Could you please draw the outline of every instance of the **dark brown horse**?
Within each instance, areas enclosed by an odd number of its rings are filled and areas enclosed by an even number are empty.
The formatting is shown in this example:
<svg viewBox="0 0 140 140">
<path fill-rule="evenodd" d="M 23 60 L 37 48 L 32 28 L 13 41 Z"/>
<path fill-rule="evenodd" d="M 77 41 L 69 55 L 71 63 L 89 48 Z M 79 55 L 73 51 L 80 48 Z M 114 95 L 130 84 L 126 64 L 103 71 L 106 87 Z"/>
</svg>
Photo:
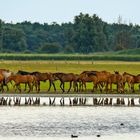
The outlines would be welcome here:
<svg viewBox="0 0 140 140">
<path fill-rule="evenodd" d="M 59 79 L 61 83 L 60 82 L 60 87 L 63 92 L 65 92 L 65 82 L 69 82 L 70 84 L 70 86 L 67 92 L 69 92 L 70 91 L 72 86 L 72 81 L 76 87 L 78 85 L 76 83 L 78 79 L 78 76 L 72 73 L 55 73 L 55 76 Z"/>
<path fill-rule="evenodd" d="M 34 72 L 30 74 L 36 76 L 37 80 L 38 85 L 37 83 L 38 87 L 38 93 L 40 90 L 40 82 L 42 81 L 47 82 L 45 81 L 49 80 L 49 87 L 48 91 L 50 91 L 51 86 L 53 85 L 54 89 L 55 92 L 56 90 L 56 88 L 54 82 L 55 80 L 59 80 L 58 79 L 55 75 L 56 74 L 50 73 L 42 73 L 38 72 Z"/>
</svg>

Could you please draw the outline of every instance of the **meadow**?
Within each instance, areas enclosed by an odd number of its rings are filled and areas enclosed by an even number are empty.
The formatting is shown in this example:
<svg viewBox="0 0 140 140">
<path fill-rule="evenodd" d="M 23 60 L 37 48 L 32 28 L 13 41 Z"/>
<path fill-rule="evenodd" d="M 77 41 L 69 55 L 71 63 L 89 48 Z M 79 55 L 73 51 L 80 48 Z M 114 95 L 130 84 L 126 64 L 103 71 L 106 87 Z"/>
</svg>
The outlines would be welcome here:
<svg viewBox="0 0 140 140">
<path fill-rule="evenodd" d="M 20 60 L 29 61 L 36 60 L 34 61 L 47 60 L 47 61 L 51 60 L 54 61 L 52 60 L 58 61 L 56 60 L 63 61 L 78 61 L 76 60 L 83 61 L 105 61 L 103 60 L 111 61 L 109 60 L 118 61 L 140 61 L 140 54 L 139 56 L 140 49 L 136 49 L 135 51 L 133 50 L 122 51 L 114 52 L 104 52 L 88 54 L 29 54 L 11 53 L 0 53 L 0 60 Z"/>
<path fill-rule="evenodd" d="M 74 61 L 53 61 L 55 60 L 49 61 L 7 61 L 1 60 L 0 63 L 0 68 L 3 68 L 8 69 L 14 72 L 16 72 L 19 70 L 29 71 L 31 72 L 35 71 L 44 72 L 57 72 L 74 73 L 79 74 L 83 71 L 88 70 L 95 70 L 100 71 L 104 70 L 114 73 L 114 71 L 118 71 L 121 73 L 125 72 L 125 71 L 129 73 L 134 74 L 136 75 L 140 73 L 140 62 L 135 62 L 117 61 L 78 61 L 80 60 Z M 41 82 L 41 90 L 43 90 L 47 91 L 49 82 Z M 60 90 L 59 86 L 60 82 L 58 81 L 55 82 L 57 90 Z M 92 89 L 92 83 L 88 83 L 87 85 L 88 89 Z M 66 88 L 68 88 L 68 82 L 66 85 Z M 12 87 L 9 83 L 10 88 L 12 88 Z M 53 90 L 53 89 L 54 88 L 50 89 Z M 136 87 L 137 89 L 137 86 Z"/>
</svg>

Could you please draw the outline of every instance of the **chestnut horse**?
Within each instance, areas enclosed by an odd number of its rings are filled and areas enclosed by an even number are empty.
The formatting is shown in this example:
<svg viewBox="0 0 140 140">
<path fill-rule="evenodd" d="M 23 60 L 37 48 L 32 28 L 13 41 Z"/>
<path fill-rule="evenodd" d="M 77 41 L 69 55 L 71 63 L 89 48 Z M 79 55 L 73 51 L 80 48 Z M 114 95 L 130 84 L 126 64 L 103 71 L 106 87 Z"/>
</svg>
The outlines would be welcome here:
<svg viewBox="0 0 140 140">
<path fill-rule="evenodd" d="M 108 92 L 108 90 L 112 91 L 112 84 L 116 84 L 117 86 L 117 92 L 124 92 L 124 88 L 123 84 L 124 80 L 122 75 L 119 74 L 119 72 L 115 71 L 115 74 L 111 74 L 108 78 L 106 86 L 106 92 Z M 110 89 L 108 89 L 108 87 L 110 84 Z"/>
<path fill-rule="evenodd" d="M 134 81 L 134 78 L 135 76 L 126 72 L 125 72 L 121 75 L 123 75 L 124 80 L 123 84 L 124 82 L 124 86 L 125 88 L 125 83 L 127 83 L 129 88 L 129 91 L 131 91 L 133 86 L 132 85 Z"/>
<path fill-rule="evenodd" d="M 55 86 L 54 81 L 57 80 L 57 79 L 53 73 L 46 73 L 36 72 L 38 71 L 34 72 L 29 72 L 20 70 L 16 73 L 18 74 L 25 75 L 32 75 L 36 76 L 37 80 L 36 89 L 39 93 L 40 89 L 40 82 L 42 81 L 46 82 L 45 81 L 49 80 L 49 87 L 48 91 L 50 91 L 51 86 L 53 85 L 54 89 L 55 92 L 56 90 Z M 25 88 L 26 90 L 26 86 L 25 84 Z"/>
<path fill-rule="evenodd" d="M 139 84 L 140 82 L 140 74 L 136 75 L 136 76 L 126 72 L 125 71 L 123 75 L 126 77 L 127 75 L 127 83 L 128 83 L 130 88 L 129 89 L 133 91 L 131 92 L 135 92 L 134 86 L 135 84 Z M 140 84 L 139 86 L 139 91 L 140 89 Z"/>
<path fill-rule="evenodd" d="M 88 75 L 93 72 L 89 71 L 85 71 L 83 72 L 79 75 L 78 83 L 79 81 L 79 91 L 84 91 L 85 90 L 86 91 L 87 90 L 86 85 L 87 82 L 93 82 L 94 81 L 93 78 L 92 78 L 89 76 Z M 95 78 L 96 78 L 96 77 L 95 76 Z"/>
<path fill-rule="evenodd" d="M 5 82 L 7 83 L 11 81 L 14 81 L 15 83 L 14 88 L 16 85 L 15 93 L 17 89 L 21 92 L 20 84 L 23 83 L 28 85 L 29 87 L 29 89 L 28 94 L 31 90 L 32 92 L 33 87 L 32 89 L 33 84 L 36 82 L 36 77 L 31 75 L 12 75 L 8 77 Z"/>
<path fill-rule="evenodd" d="M 93 71 L 95 72 L 87 73 L 88 77 L 90 77 L 92 80 L 94 84 L 93 90 L 94 92 L 94 89 L 97 89 L 97 85 L 102 93 L 102 91 L 104 89 L 102 89 L 105 83 L 106 85 L 108 78 L 111 74 L 110 72 L 104 71 Z"/>
</svg>

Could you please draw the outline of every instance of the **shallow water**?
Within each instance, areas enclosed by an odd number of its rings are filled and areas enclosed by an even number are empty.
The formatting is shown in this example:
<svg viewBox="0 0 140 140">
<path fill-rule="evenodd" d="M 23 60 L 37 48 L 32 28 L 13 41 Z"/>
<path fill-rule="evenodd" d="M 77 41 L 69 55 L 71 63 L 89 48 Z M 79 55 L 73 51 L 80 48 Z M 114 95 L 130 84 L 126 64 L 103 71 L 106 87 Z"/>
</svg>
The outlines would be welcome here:
<svg viewBox="0 0 140 140">
<path fill-rule="evenodd" d="M 61 107 L 57 106 L 53 107 L 44 106 L 40 107 L 0 107 L 0 139 L 4 140 L 9 139 L 13 140 L 18 138 L 19 139 L 28 139 L 32 140 L 41 139 L 45 140 L 46 138 L 49 139 L 71 139 L 71 134 L 78 135 L 78 139 L 84 139 L 82 140 L 89 139 L 87 140 L 94 139 L 107 139 L 105 140 L 112 139 L 130 139 L 134 138 L 136 139 L 140 139 L 140 108 L 138 107 L 83 107 L 79 106 L 73 107 Z M 101 137 L 96 137 L 97 135 L 101 135 Z M 120 125 L 122 123 L 125 125 Z"/>
</svg>

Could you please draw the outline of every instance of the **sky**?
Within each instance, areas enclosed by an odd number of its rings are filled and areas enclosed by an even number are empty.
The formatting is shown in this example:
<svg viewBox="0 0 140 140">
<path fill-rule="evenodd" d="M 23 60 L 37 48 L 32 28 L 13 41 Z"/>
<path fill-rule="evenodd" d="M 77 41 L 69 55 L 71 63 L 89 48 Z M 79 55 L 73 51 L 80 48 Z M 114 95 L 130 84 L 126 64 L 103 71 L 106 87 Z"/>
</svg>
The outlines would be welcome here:
<svg viewBox="0 0 140 140">
<path fill-rule="evenodd" d="M 85 13 L 87 13 L 91 15 L 96 14 L 105 21 L 109 23 L 113 23 L 116 22 L 120 14 L 121 18 L 122 16 L 123 22 L 127 23 L 140 24 L 140 13 L 139 15 L 140 9 L 140 0 L 0 0 L 0 19 L 1 19 L 6 22 L 12 22 L 14 23 L 26 21 L 34 22 L 38 22 L 42 23 L 46 22 L 50 24 L 53 22 L 56 22 L 60 24 L 66 22 L 73 22 L 74 18 L 74 16 L 79 15 L 80 12 Z"/>
</svg>

